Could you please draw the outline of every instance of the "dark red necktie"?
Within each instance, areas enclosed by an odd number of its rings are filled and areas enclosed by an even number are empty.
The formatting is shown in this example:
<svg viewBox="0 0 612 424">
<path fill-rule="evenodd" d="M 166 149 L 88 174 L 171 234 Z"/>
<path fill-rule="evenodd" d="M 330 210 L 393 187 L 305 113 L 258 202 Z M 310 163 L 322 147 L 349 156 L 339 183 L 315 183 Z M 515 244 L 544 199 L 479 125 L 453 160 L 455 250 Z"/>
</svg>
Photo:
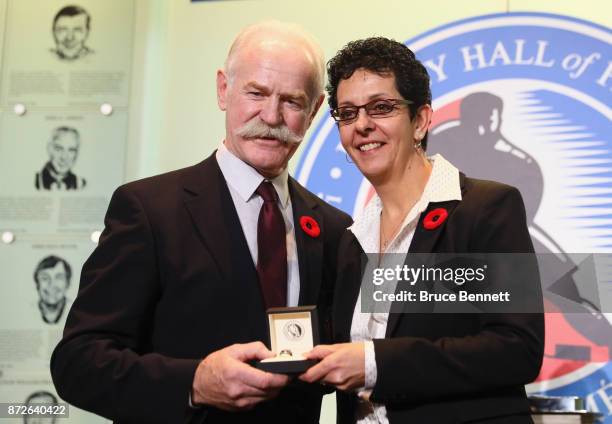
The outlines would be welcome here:
<svg viewBox="0 0 612 424">
<path fill-rule="evenodd" d="M 257 235 L 258 241 L 258 253 L 257 272 L 266 308 L 286 306 L 287 298 L 287 257 L 285 223 L 277 202 L 277 195 L 272 183 L 263 180 L 255 192 L 264 200 L 259 214 Z"/>
</svg>

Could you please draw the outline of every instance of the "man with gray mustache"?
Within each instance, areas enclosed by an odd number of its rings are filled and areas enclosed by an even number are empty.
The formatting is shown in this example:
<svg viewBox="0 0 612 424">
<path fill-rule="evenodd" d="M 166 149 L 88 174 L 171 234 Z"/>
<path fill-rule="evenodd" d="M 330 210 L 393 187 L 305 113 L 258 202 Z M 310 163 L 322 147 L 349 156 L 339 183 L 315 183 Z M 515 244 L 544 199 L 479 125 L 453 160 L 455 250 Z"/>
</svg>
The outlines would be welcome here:
<svg viewBox="0 0 612 424">
<path fill-rule="evenodd" d="M 258 117 L 254 117 L 242 127 L 236 131 L 236 135 L 245 139 L 256 139 L 260 138 L 267 139 L 275 139 L 284 143 L 293 144 L 298 144 L 302 141 L 303 137 L 296 134 L 285 125 L 281 125 L 278 127 L 272 127 L 267 124 Z"/>
<path fill-rule="evenodd" d="M 321 342 L 329 341 L 331 299 L 336 275 L 336 254 L 341 236 L 352 221 L 349 216 L 320 200 L 288 175 L 287 166 L 323 101 L 324 63 L 320 48 L 311 36 L 295 25 L 269 21 L 245 28 L 232 43 L 224 68 L 216 73 L 218 106 L 225 112 L 226 136 L 212 156 L 191 167 L 119 186 L 111 200 L 99 244 L 83 267 L 79 293 L 68 316 L 64 336 L 52 355 L 51 371 L 58 394 L 72 404 L 118 422 L 175 423 L 241 423 L 264 422 L 319 423 L 321 388 L 292 381 L 288 376 L 256 370 L 249 362 L 275 356 L 269 349 L 266 308 L 280 306 L 318 305 Z"/>
</svg>

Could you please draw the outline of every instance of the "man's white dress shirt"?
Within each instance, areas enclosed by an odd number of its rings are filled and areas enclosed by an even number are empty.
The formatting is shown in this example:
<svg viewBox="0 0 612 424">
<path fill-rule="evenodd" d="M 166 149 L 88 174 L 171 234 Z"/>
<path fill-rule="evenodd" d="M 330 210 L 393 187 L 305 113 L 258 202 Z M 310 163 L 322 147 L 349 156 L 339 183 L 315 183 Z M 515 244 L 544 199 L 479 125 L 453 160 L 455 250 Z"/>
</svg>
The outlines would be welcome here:
<svg viewBox="0 0 612 424">
<path fill-rule="evenodd" d="M 215 157 L 229 189 L 254 265 L 257 265 L 258 252 L 257 233 L 257 227 L 260 210 L 263 204 L 263 200 L 255 191 L 265 178 L 253 168 L 238 158 L 222 143 L 216 152 Z M 278 205 L 285 221 L 287 254 L 287 306 L 297 306 L 299 302 L 300 283 L 298 258 L 294 230 L 293 212 L 288 187 L 288 171 L 286 167 L 281 174 L 269 181 L 273 184 L 278 196 Z M 188 401 L 189 406 L 194 408 L 190 393 Z"/>
<path fill-rule="evenodd" d="M 264 200 L 255 191 L 265 178 L 249 165 L 242 161 L 227 149 L 225 145 L 221 144 L 216 153 L 216 158 L 224 178 L 226 181 L 246 239 L 254 263 L 256 266 L 258 255 L 257 230 L 258 218 Z M 281 174 L 274 178 L 269 180 L 273 185 L 278 195 L 279 201 L 278 205 L 285 221 L 287 254 L 287 306 L 297 306 L 299 301 L 300 283 L 298 258 L 294 227 L 293 213 L 288 184 L 288 171 L 286 167 Z"/>
</svg>

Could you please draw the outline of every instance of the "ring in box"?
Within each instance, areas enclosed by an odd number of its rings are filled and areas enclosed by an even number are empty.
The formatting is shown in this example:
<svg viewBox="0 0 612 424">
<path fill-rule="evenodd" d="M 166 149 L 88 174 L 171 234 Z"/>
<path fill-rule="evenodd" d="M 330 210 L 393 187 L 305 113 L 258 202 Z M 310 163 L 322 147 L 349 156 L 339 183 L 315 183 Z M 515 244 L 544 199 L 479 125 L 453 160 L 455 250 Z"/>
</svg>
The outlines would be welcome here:
<svg viewBox="0 0 612 424">
<path fill-rule="evenodd" d="M 276 353 L 274 357 L 255 362 L 254 367 L 272 373 L 291 374 L 302 373 L 319 361 L 306 359 L 303 354 L 313 349 L 319 342 L 319 336 L 316 306 L 301 306 L 295 307 L 271 308 L 267 310 L 270 340 L 270 350 Z"/>
</svg>

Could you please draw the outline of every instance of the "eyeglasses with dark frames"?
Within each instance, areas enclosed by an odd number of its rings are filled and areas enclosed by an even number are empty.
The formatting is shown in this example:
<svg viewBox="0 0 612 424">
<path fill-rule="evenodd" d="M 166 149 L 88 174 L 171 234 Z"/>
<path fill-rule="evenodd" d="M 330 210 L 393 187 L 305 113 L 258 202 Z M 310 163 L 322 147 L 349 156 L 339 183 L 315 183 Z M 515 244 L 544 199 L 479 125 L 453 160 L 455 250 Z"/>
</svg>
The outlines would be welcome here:
<svg viewBox="0 0 612 424">
<path fill-rule="evenodd" d="M 354 121 L 358 116 L 359 110 L 363 108 L 368 116 L 376 118 L 380 118 L 389 116 L 397 109 L 401 106 L 413 104 L 414 102 L 410 100 L 398 99 L 375 99 L 363 105 L 357 106 L 342 106 L 331 110 L 331 115 L 335 121 L 340 122 Z"/>
</svg>

